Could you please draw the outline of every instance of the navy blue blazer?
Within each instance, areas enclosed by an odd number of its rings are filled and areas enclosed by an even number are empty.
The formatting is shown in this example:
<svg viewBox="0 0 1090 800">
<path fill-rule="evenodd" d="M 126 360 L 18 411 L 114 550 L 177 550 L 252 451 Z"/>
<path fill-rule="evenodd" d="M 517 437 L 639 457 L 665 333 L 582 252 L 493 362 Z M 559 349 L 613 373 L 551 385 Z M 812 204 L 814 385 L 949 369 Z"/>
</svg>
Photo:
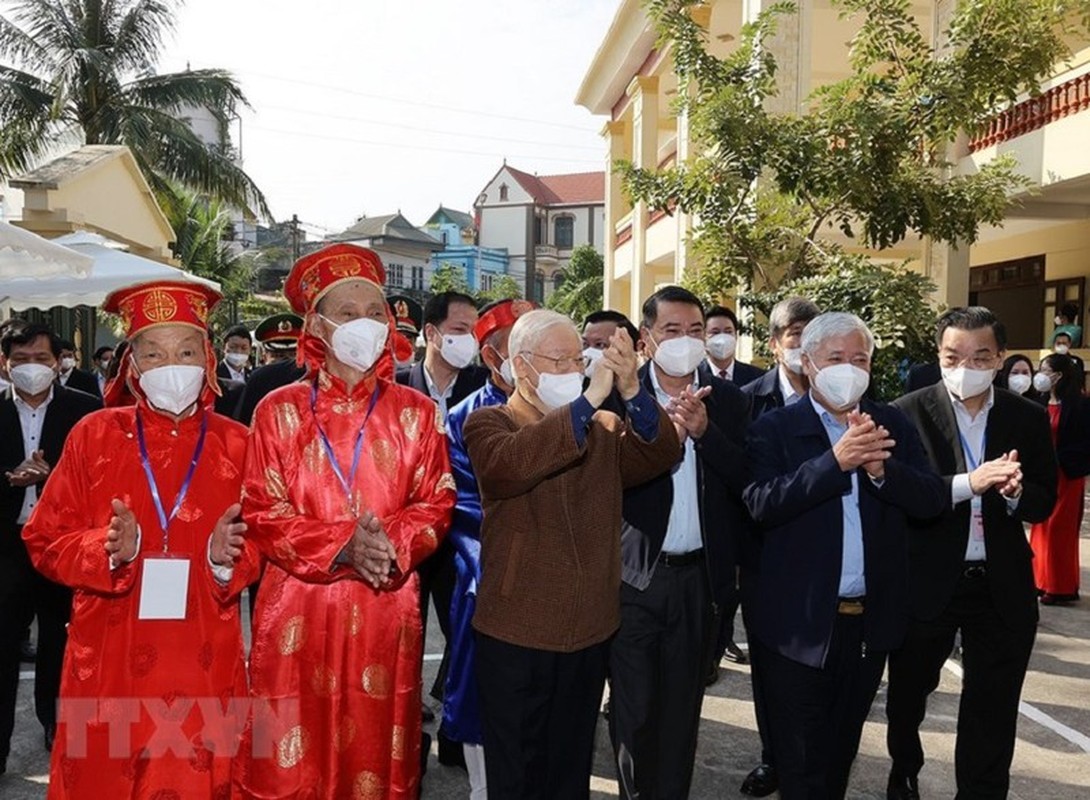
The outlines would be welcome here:
<svg viewBox="0 0 1090 800">
<path fill-rule="evenodd" d="M 779 364 L 774 364 L 772 368 L 756 379 L 747 384 L 742 385 L 742 391 L 751 397 L 751 418 L 755 420 L 767 412 L 784 406 L 784 400 L 779 382 Z"/>
<path fill-rule="evenodd" d="M 751 364 L 735 360 L 733 373 L 730 382 L 739 387 L 742 387 L 758 379 L 765 374 L 765 370 Z M 709 377 L 719 377 L 712 370 L 707 358 L 698 365 L 698 372 Z"/>
<path fill-rule="evenodd" d="M 767 413 L 751 424 L 747 444 L 754 481 L 744 491 L 744 500 L 761 533 L 763 542 L 753 610 L 753 632 L 766 646 L 795 661 L 820 669 L 824 664 L 836 617 L 843 545 L 842 496 L 851 492 L 850 473 L 843 472 L 837 463 L 825 429 L 807 395 L 794 404 Z M 864 543 L 864 568 L 867 588 L 864 619 L 864 641 L 869 649 L 885 653 L 900 646 L 911 614 L 908 587 L 908 516 L 935 517 L 949 504 L 941 478 L 932 471 L 914 425 L 897 409 L 863 400 L 860 408 L 887 429 L 897 444 L 886 463 L 884 480 L 879 487 L 859 468 L 859 501 Z"/>
</svg>

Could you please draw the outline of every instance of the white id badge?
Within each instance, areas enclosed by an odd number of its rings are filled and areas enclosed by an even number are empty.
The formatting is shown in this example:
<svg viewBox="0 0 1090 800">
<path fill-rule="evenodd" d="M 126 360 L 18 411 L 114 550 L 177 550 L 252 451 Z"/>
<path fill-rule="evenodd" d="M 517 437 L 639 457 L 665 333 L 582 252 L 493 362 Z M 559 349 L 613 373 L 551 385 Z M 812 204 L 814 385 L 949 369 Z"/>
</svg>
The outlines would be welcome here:
<svg viewBox="0 0 1090 800">
<path fill-rule="evenodd" d="M 981 498 L 976 497 L 972 499 L 971 508 L 971 530 L 972 538 L 976 541 L 984 541 L 984 524 L 982 504 Z"/>
<path fill-rule="evenodd" d="M 138 620 L 183 620 L 186 616 L 187 597 L 190 560 L 186 558 L 153 558 L 143 558 L 143 572 L 140 590 Z"/>
</svg>

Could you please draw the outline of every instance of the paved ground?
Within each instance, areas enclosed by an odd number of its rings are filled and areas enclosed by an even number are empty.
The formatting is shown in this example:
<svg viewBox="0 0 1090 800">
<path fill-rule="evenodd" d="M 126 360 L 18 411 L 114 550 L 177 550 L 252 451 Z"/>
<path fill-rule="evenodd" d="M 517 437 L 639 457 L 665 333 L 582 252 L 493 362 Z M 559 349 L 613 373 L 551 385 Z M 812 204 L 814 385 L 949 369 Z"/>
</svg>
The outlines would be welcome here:
<svg viewBox="0 0 1090 800">
<path fill-rule="evenodd" d="M 1081 546 L 1084 599 L 1073 607 L 1044 607 L 1035 650 L 1023 694 L 1023 709 L 1013 770 L 1011 797 L 1032 800 L 1065 800 L 1090 796 L 1090 598 L 1090 526 L 1084 524 Z M 718 684 L 710 689 L 704 704 L 692 798 L 738 798 L 740 781 L 756 762 L 759 750 L 750 701 L 748 668 L 725 664 Z M 950 663 L 937 692 L 932 697 L 923 735 L 928 761 L 920 778 L 924 798 L 953 797 L 953 746 L 960 681 L 956 664 Z M 21 682 L 16 734 L 6 776 L 0 776 L 0 799 L 29 800 L 45 797 L 49 762 L 33 712 L 30 679 Z M 849 792 L 849 798 L 883 798 L 889 760 L 885 751 L 884 686 L 866 727 Z M 424 785 L 424 799 L 466 798 L 468 785 L 463 771 L 439 766 L 433 753 Z M 592 789 L 595 799 L 618 795 L 604 720 L 599 729 Z M 427 652 L 435 654 L 442 648 L 437 625 L 430 624 Z M 439 662 L 431 657 L 425 664 L 425 686 L 429 686 Z"/>
</svg>

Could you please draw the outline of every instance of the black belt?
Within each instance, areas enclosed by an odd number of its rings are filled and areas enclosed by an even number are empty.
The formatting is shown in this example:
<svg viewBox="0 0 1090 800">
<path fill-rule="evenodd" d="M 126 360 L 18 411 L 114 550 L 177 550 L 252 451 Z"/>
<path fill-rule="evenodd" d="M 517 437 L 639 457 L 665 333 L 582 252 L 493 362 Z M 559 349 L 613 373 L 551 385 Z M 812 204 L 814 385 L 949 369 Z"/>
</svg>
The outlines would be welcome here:
<svg viewBox="0 0 1090 800">
<path fill-rule="evenodd" d="M 862 615 L 864 611 L 864 606 L 865 596 L 858 596 L 856 597 L 842 597 L 838 598 L 838 602 L 837 613 L 841 615 L 852 616 Z"/>
<path fill-rule="evenodd" d="M 659 565 L 667 567 L 681 567 L 688 566 L 699 563 L 703 559 L 704 551 L 702 548 L 684 553 L 671 553 L 661 552 L 658 561 Z"/>
<path fill-rule="evenodd" d="M 986 577 L 987 573 L 986 561 L 966 561 L 963 565 L 961 576 L 970 579 L 976 579 Z"/>
</svg>

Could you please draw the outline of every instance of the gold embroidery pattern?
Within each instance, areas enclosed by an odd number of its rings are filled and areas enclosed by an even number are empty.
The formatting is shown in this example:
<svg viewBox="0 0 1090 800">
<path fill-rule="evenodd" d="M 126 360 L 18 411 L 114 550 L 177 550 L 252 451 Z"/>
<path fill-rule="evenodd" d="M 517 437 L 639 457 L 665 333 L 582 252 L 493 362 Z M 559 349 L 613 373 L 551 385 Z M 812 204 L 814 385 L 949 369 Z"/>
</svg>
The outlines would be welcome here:
<svg viewBox="0 0 1090 800">
<path fill-rule="evenodd" d="M 363 624 L 363 615 L 360 607 L 357 603 L 352 603 L 349 613 L 349 629 L 350 635 L 355 636 L 362 630 Z"/>
<path fill-rule="evenodd" d="M 445 435 L 446 431 L 445 425 L 441 410 L 436 404 L 435 411 L 434 423 L 436 431 L 440 434 Z"/>
<path fill-rule="evenodd" d="M 363 669 L 362 682 L 364 691 L 370 696 L 377 699 L 385 699 L 390 695 L 391 682 L 389 672 L 385 666 L 378 664 L 373 664 Z"/>
<path fill-rule="evenodd" d="M 355 800 L 380 800 L 386 796 L 385 791 L 385 786 L 380 776 L 373 772 L 365 771 L 356 776 L 354 791 Z"/>
<path fill-rule="evenodd" d="M 440 477 L 436 485 L 436 492 L 441 492 L 445 490 L 457 491 L 457 487 L 454 479 L 451 473 L 445 472 Z"/>
<path fill-rule="evenodd" d="M 337 676 L 331 668 L 323 664 L 320 664 L 315 667 L 311 680 L 311 686 L 315 694 L 320 697 L 330 697 L 336 692 L 337 686 Z"/>
<path fill-rule="evenodd" d="M 286 623 L 280 634 L 278 647 L 279 651 L 282 655 L 290 655 L 300 650 L 303 644 L 305 637 L 304 619 L 302 615 L 291 617 Z"/>
<path fill-rule="evenodd" d="M 393 476 L 397 468 L 397 454 L 396 449 L 390 441 L 383 439 L 378 439 L 372 443 L 371 448 L 372 458 L 377 469 L 386 476 Z"/>
<path fill-rule="evenodd" d="M 356 732 L 356 724 L 352 718 L 347 716 L 342 718 L 337 730 L 335 731 L 333 743 L 335 748 L 338 752 L 343 752 L 351 745 L 355 738 Z"/>
<path fill-rule="evenodd" d="M 147 294 L 142 304 L 142 313 L 153 323 L 167 322 L 175 317 L 177 313 L 177 302 L 169 293 L 154 289 Z"/>
<path fill-rule="evenodd" d="M 432 526 L 425 526 L 422 531 L 422 535 L 432 543 L 438 543 L 437 534 L 435 530 Z"/>
<path fill-rule="evenodd" d="M 306 731 L 300 724 L 291 729 L 282 737 L 277 746 L 277 764 L 284 769 L 288 769 L 297 765 L 303 758 L 308 748 L 309 742 L 309 736 Z"/>
<path fill-rule="evenodd" d="M 326 470 L 327 462 L 323 447 L 317 437 L 307 444 L 303 449 L 303 461 L 308 471 L 317 476 L 322 475 Z"/>
<path fill-rule="evenodd" d="M 400 422 L 405 435 L 410 441 L 416 441 L 419 432 L 420 416 L 420 409 L 413 407 L 405 407 L 400 414 Z"/>
<path fill-rule="evenodd" d="M 270 466 L 271 467 L 266 467 L 265 473 L 266 491 L 269 495 L 277 500 L 286 500 L 288 496 L 287 492 L 286 483 L 282 475 L 274 468 Z"/>
<path fill-rule="evenodd" d="M 275 410 L 275 417 L 278 434 L 281 438 L 290 438 L 296 433 L 301 423 L 298 410 L 293 404 L 287 402 L 278 404 Z"/>
<path fill-rule="evenodd" d="M 425 472 L 425 467 L 421 464 L 414 472 L 411 489 L 411 493 L 414 494 L 420 489 Z"/>
<path fill-rule="evenodd" d="M 405 727 L 398 725 L 394 725 L 392 730 L 391 753 L 392 760 L 403 760 L 405 755 Z"/>
<path fill-rule="evenodd" d="M 285 538 L 281 538 L 275 542 L 274 549 L 277 556 L 280 560 L 288 562 L 294 562 L 298 557 L 297 553 L 290 541 Z M 282 505 L 290 507 L 290 504 L 282 503 L 278 507 Z"/>
</svg>

